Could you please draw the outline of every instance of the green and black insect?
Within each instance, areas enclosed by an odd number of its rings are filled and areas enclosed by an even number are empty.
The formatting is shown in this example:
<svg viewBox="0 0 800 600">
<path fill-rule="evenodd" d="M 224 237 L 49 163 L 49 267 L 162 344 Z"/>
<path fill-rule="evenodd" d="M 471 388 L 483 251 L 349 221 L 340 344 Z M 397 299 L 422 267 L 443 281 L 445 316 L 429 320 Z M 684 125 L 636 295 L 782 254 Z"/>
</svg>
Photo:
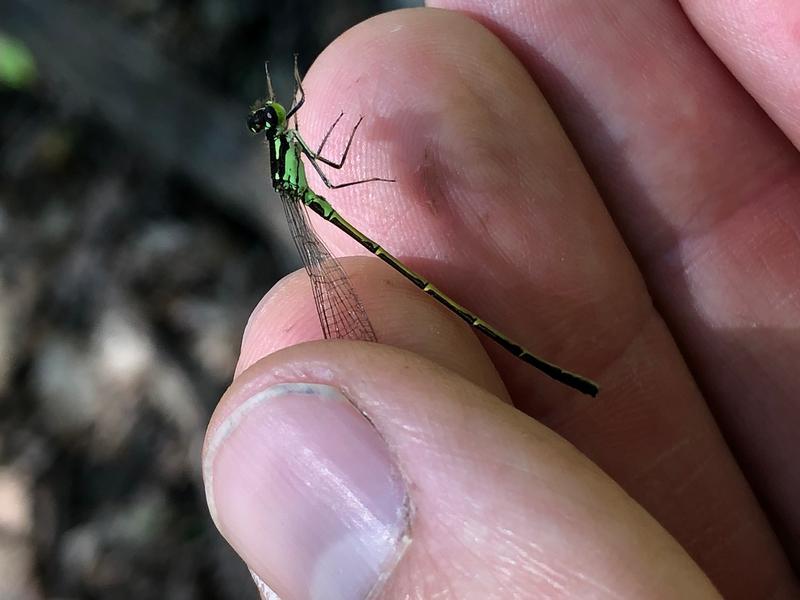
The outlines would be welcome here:
<svg viewBox="0 0 800 600">
<path fill-rule="evenodd" d="M 304 103 L 305 97 L 295 57 L 294 74 L 296 85 L 293 105 L 287 110 L 275 98 L 269 71 L 266 67 L 268 99 L 251 111 L 247 123 L 251 132 L 265 135 L 269 153 L 272 186 L 281 198 L 293 239 L 311 282 L 317 311 L 325 338 L 377 341 L 372 325 L 345 271 L 317 236 L 308 219 L 306 208 L 311 210 L 340 229 L 462 319 L 520 359 L 560 382 L 588 395 L 596 396 L 600 388 L 593 381 L 563 369 L 534 355 L 449 297 L 420 275 L 409 268 L 343 218 L 326 199 L 309 188 L 302 158 L 306 158 L 330 190 L 371 182 L 391 182 L 395 180 L 378 177 L 332 185 L 320 165 L 341 169 L 346 159 L 356 131 L 363 117 L 354 126 L 340 160 L 336 162 L 322 155 L 325 145 L 343 113 L 332 124 L 315 152 L 301 137 L 297 125 L 297 113 Z M 289 127 L 290 120 L 294 117 L 294 128 Z"/>
</svg>

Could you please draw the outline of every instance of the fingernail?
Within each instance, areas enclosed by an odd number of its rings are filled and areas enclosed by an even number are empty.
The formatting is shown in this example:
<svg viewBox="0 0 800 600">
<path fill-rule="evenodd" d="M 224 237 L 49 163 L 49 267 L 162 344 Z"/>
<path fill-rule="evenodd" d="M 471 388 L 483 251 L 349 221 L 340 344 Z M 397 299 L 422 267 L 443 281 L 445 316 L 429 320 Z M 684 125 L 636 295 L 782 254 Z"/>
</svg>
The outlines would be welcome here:
<svg viewBox="0 0 800 600">
<path fill-rule="evenodd" d="M 358 599 L 365 598 L 385 581 L 408 543 L 408 503 L 405 484 L 384 440 L 373 426 L 340 391 L 330 386 L 315 384 L 280 384 L 256 393 L 236 409 L 217 427 L 204 456 L 204 477 L 210 510 L 222 533 L 257 576 L 255 580 L 283 599 Z"/>
</svg>

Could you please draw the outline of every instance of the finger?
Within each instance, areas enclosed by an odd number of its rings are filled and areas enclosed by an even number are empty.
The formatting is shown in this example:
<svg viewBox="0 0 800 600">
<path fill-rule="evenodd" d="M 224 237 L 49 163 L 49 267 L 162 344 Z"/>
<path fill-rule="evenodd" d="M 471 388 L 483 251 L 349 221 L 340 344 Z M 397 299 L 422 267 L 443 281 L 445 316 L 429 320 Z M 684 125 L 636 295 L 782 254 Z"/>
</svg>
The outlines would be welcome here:
<svg viewBox="0 0 800 600">
<path fill-rule="evenodd" d="M 547 429 L 450 371 L 403 350 L 348 342 L 298 345 L 265 358 L 240 375 L 223 398 L 209 427 L 204 455 L 204 471 L 210 508 L 221 531 L 266 588 L 284 598 L 364 598 L 378 586 L 386 598 L 419 597 L 507 598 L 556 597 L 717 598 L 709 582 L 677 544 L 635 503 L 585 458 Z"/>
<path fill-rule="evenodd" d="M 683 6 L 704 39 L 742 84 L 793 142 L 800 149 L 800 59 L 800 5 L 794 0 L 768 0 L 755 3 L 747 0 L 724 1 L 682 0 Z"/>
<path fill-rule="evenodd" d="M 542 88 L 579 151 L 644 274 L 654 299 L 687 357 L 720 424 L 788 546 L 800 558 L 800 474 L 788 457 L 796 455 L 796 430 L 800 409 L 795 399 L 800 389 L 800 375 L 792 358 L 800 352 L 795 332 L 800 312 L 796 291 L 800 261 L 800 215 L 796 191 L 800 182 L 800 158 L 786 138 L 719 63 L 674 2 L 607 0 L 599 2 L 476 2 L 469 0 L 440 0 L 436 5 L 465 10 L 493 30 L 519 57 Z"/>
<path fill-rule="evenodd" d="M 336 207 L 375 240 L 422 272 L 449 294 L 524 343 L 534 339 L 533 350 L 564 366 L 600 378 L 602 402 L 587 402 L 546 383 L 526 366 L 487 347 L 517 406 L 534 410 L 606 469 L 677 537 L 717 580 L 755 597 L 791 578 L 777 543 L 711 420 L 706 407 L 651 302 L 636 269 L 575 154 L 542 97 L 510 54 L 482 29 L 452 13 L 424 10 L 396 13 L 370 20 L 339 39 L 321 56 L 307 77 L 308 106 L 300 122 L 308 139 L 320 139 L 339 105 L 366 115 L 360 144 L 353 146 L 353 180 L 388 172 L 399 180 L 396 186 L 350 188 L 328 195 Z M 719 531 L 737 531 L 720 554 Z M 320 228 L 333 247 L 341 240 Z"/>
<path fill-rule="evenodd" d="M 304 136 L 312 142 L 322 137 L 338 108 L 366 116 L 350 154 L 350 172 L 337 173 L 337 181 L 357 180 L 376 175 L 392 175 L 397 184 L 373 184 L 325 192 L 336 209 L 376 241 L 464 305 L 537 354 L 572 371 L 596 377 L 607 367 L 605 357 L 620 354 L 625 340 L 598 332 L 597 321 L 634 330 L 647 317 L 644 304 L 629 306 L 609 320 L 598 319 L 598 308 L 623 296 L 644 297 L 644 289 L 602 206 L 596 200 L 591 184 L 545 103 L 513 58 L 490 36 L 467 21 L 439 13 L 431 23 L 429 11 L 410 11 L 377 18 L 345 34 L 320 57 L 306 77 L 307 103 L 300 120 Z M 524 398 L 534 389 L 541 391 L 542 401 L 554 405 L 572 394 L 570 390 L 534 376 L 530 368 L 489 342 L 487 346 L 513 396 Z M 364 251 L 341 233 L 324 223 L 318 230 L 338 255 Z M 486 64 L 464 70 L 472 62 L 466 50 L 486 58 Z M 434 42 L 441 27 L 456 44 Z M 511 86 L 506 101 L 492 103 L 497 91 Z M 607 282 L 626 266 L 628 270 L 613 287 Z M 414 94 L 397 94 L 405 88 Z"/>
<path fill-rule="evenodd" d="M 348 257 L 341 260 L 380 342 L 413 352 L 451 370 L 508 402 L 508 394 L 494 367 L 474 334 L 450 313 L 424 295 L 409 282 L 378 260 L 356 257 Z M 236 377 L 262 358 L 278 350 L 304 342 L 321 339 L 322 335 L 308 276 L 304 271 L 297 271 L 280 281 L 262 300 L 251 316 L 244 334 L 240 356 L 236 369 Z"/>
</svg>

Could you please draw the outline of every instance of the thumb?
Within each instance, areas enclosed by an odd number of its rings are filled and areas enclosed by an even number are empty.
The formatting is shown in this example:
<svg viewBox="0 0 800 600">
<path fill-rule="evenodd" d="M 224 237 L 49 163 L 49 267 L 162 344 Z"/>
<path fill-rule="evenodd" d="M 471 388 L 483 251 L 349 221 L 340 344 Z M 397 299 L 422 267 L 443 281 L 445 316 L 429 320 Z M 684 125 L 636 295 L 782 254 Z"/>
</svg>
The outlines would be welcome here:
<svg viewBox="0 0 800 600">
<path fill-rule="evenodd" d="M 211 513 L 221 531 L 254 573 L 265 598 L 301 599 L 420 598 L 566 598 L 570 597 L 717 598 L 711 584 L 672 538 L 602 472 L 559 437 L 480 386 L 414 353 L 382 345 L 347 342 L 304 343 L 269 355 L 240 374 L 222 400 L 209 427 L 204 455 L 204 474 Z"/>
</svg>

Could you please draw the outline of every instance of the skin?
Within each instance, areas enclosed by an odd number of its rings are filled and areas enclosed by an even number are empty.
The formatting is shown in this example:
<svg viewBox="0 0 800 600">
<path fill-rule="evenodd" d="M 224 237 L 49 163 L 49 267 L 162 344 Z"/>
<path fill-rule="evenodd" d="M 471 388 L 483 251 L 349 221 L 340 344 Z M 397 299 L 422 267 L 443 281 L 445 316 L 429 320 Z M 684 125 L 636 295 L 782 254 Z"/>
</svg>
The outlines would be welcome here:
<svg viewBox="0 0 800 600">
<path fill-rule="evenodd" d="M 744 3 L 684 2 L 684 8 L 654 0 L 579 2 L 438 2 L 462 13 L 423 9 L 380 15 L 345 33 L 322 54 L 304 80 L 308 100 L 300 113 L 302 134 L 313 146 L 342 107 L 351 116 L 367 115 L 339 181 L 387 174 L 398 183 L 357 186 L 325 195 L 348 220 L 465 305 L 549 360 L 601 382 L 601 395 L 593 401 L 551 382 L 471 331 L 379 261 L 364 258 L 344 260 L 382 345 L 318 341 L 319 330 L 306 276 L 298 272 L 280 282 L 256 308 L 246 330 L 236 376 L 209 426 L 209 437 L 258 382 L 314 381 L 344 388 L 380 431 L 413 487 L 414 541 L 384 591 L 385 597 L 561 597 L 712 598 L 779 598 L 800 595 L 792 567 L 800 564 L 800 473 L 795 467 L 800 384 L 800 209 L 797 203 L 800 163 L 799 77 L 787 75 L 787 65 L 799 64 L 798 14 L 789 1 L 764 3 L 794 16 L 794 24 L 765 25 Z M 363 254 L 355 244 L 326 224 L 317 228 L 335 255 Z M 465 545 L 457 539 L 458 526 L 479 521 L 491 534 Z M 522 459 L 526 469 L 496 469 Z M 221 516 L 222 532 L 237 547 Z M 567 508 L 551 510 L 556 497 Z M 310 174 L 312 189 L 324 187 Z"/>
</svg>

